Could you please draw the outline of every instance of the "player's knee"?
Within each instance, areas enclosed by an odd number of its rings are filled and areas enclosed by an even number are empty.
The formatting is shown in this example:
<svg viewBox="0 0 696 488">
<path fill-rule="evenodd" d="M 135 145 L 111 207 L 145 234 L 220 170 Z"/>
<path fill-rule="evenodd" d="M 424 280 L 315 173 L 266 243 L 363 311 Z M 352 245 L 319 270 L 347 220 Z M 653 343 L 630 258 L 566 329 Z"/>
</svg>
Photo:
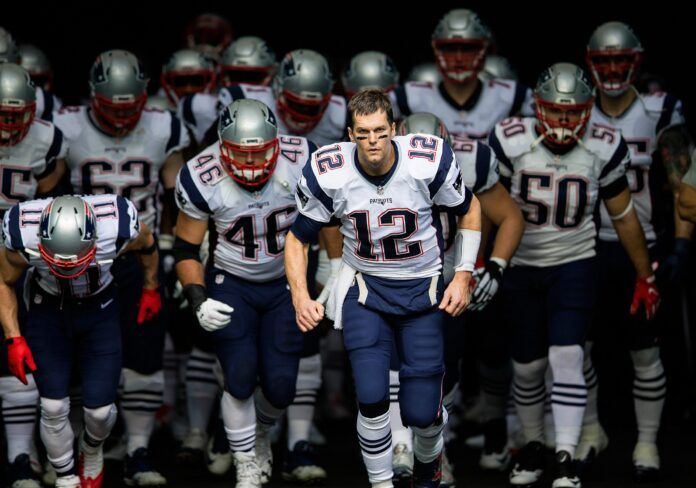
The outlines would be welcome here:
<svg viewBox="0 0 696 488">
<path fill-rule="evenodd" d="M 40 400 L 41 424 L 51 432 L 57 432 L 69 425 L 70 401 L 68 397 L 60 399 L 51 399 L 42 397 Z"/>
<path fill-rule="evenodd" d="M 569 346 L 551 346 L 549 349 L 549 361 L 554 372 L 563 371 L 582 371 L 584 358 L 584 352 L 582 346 L 578 345 L 571 345 Z"/>
<path fill-rule="evenodd" d="M 262 384 L 262 390 L 266 399 L 274 408 L 282 410 L 288 407 L 292 402 L 295 396 L 296 388 L 295 377 L 290 374 L 278 374 L 269 376 Z"/>
<path fill-rule="evenodd" d="M 360 414 L 367 419 L 373 419 L 381 416 L 386 414 L 389 410 L 389 399 L 387 398 L 374 403 L 358 403 Z"/>
<path fill-rule="evenodd" d="M 225 389 L 229 392 L 231 396 L 239 400 L 245 400 L 251 397 L 254 392 L 256 384 L 256 377 L 252 378 L 247 375 L 242 376 L 237 374 L 234 378 L 226 377 L 225 385 Z"/>
<path fill-rule="evenodd" d="M 442 376 L 434 376 L 429 378 L 404 378 L 401 384 L 399 399 L 403 424 L 408 426 L 424 428 L 432 424 L 437 418 L 441 408 Z"/>
<path fill-rule="evenodd" d="M 85 418 L 85 422 L 89 425 L 91 423 L 98 424 L 102 424 L 109 423 L 112 419 L 115 420 L 116 412 L 116 406 L 112 403 L 107 405 L 95 408 L 83 407 L 84 414 Z"/>
</svg>

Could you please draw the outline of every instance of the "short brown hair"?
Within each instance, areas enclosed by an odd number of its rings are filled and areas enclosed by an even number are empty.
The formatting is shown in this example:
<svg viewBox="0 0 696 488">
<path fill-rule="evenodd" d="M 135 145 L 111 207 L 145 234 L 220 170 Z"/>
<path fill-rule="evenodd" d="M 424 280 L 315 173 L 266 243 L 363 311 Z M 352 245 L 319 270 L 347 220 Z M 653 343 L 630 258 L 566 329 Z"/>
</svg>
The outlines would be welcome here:
<svg viewBox="0 0 696 488">
<path fill-rule="evenodd" d="M 355 94 L 350 100 L 348 104 L 349 126 L 353 128 L 355 115 L 370 115 L 383 110 L 386 113 L 390 126 L 394 121 L 392 105 L 388 95 L 379 89 L 363 89 Z"/>
</svg>

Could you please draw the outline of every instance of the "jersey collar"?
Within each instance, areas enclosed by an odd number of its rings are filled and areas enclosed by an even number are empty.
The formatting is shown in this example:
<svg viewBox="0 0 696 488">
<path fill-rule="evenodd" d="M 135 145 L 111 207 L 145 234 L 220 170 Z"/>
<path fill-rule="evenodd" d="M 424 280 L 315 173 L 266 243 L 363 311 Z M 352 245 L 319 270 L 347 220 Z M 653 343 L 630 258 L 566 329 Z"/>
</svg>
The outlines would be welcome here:
<svg viewBox="0 0 696 488">
<path fill-rule="evenodd" d="M 469 98 L 462 104 L 457 103 L 448 93 L 445 88 L 443 82 L 440 82 L 438 86 L 438 90 L 445 102 L 453 108 L 459 111 L 471 111 L 475 107 L 479 100 L 483 89 L 483 83 L 479 80 L 477 80 L 476 88 Z"/>
<path fill-rule="evenodd" d="M 389 182 L 395 173 L 397 168 L 400 163 L 400 155 L 397 144 L 392 139 L 391 143 L 395 154 L 395 159 L 394 163 L 387 173 L 377 176 L 370 175 L 366 173 L 360 164 L 358 159 L 357 146 L 354 150 L 353 155 L 353 161 L 356 168 L 360 175 L 369 183 L 379 188 L 384 188 Z"/>
</svg>

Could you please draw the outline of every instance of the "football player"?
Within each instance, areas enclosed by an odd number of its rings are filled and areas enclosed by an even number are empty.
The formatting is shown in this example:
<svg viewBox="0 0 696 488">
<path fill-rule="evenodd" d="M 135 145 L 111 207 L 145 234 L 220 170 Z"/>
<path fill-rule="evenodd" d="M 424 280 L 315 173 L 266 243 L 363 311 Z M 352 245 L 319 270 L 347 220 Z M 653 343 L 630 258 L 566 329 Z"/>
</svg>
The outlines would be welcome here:
<svg viewBox="0 0 696 488">
<path fill-rule="evenodd" d="M 385 54 L 377 51 L 366 51 L 356 55 L 351 59 L 342 76 L 342 83 L 346 97 L 348 100 L 356 93 L 361 90 L 369 88 L 375 88 L 380 89 L 386 92 L 390 92 L 396 88 L 399 82 L 399 73 L 392 59 Z"/>
<path fill-rule="evenodd" d="M 221 86 L 228 86 L 242 84 L 268 86 L 272 80 L 278 64 L 274 52 L 263 39 L 255 36 L 243 36 L 231 43 L 223 53 L 219 66 Z"/>
<path fill-rule="evenodd" d="M 475 283 L 472 292 L 472 301 L 468 309 L 473 311 L 485 309 L 499 289 L 504 271 L 511 259 L 523 233 L 524 223 L 521 212 L 499 180 L 498 162 L 490 148 L 482 142 L 468 140 L 461 137 L 452 137 L 437 117 L 427 113 L 417 113 L 409 116 L 400 123 L 398 131 L 399 135 L 414 134 L 426 134 L 438 136 L 450 143 L 460 166 L 464 183 L 479 198 L 482 214 L 498 228 L 495 241 L 489 256 L 482 252 L 473 276 Z M 445 360 L 446 372 L 443 384 L 443 403 L 450 413 L 459 378 L 459 363 L 462 353 L 462 324 L 457 320 L 447 320 L 445 328 Z M 454 227 L 456 220 L 453 214 L 443 211 L 440 216 L 446 250 L 443 268 L 445 284 L 449 283 L 453 277 L 454 247 Z M 395 478 L 406 478 L 411 475 L 408 463 L 396 461 L 410 450 L 408 437 L 400 438 L 404 445 L 400 447 L 396 439 L 400 429 L 394 429 L 394 418 L 392 418 L 392 434 L 394 439 L 395 465 Z M 444 454 L 442 485 L 453 486 L 454 481 L 448 459 Z M 484 409 L 484 423 L 498 421 L 504 414 L 504 405 L 499 415 L 492 415 L 489 409 Z M 491 454 L 483 451 L 481 463 L 485 465 Z M 393 386 L 398 384 L 398 377 L 391 379 L 391 394 L 395 393 Z M 398 410 L 391 408 L 390 416 L 399 418 Z M 481 358 L 483 369 L 491 358 Z M 490 327 L 492 334 L 499 334 L 500 330 Z"/>
<path fill-rule="evenodd" d="M 218 128 L 219 142 L 210 146 L 186 164 L 177 178 L 177 202 L 181 210 L 177 223 L 175 251 L 177 273 L 185 294 L 201 326 L 209 332 L 225 378 L 225 389 L 221 405 L 225 427 L 237 474 L 237 487 L 252 488 L 270 481 L 272 462 L 268 430 L 294 398 L 299 362 L 303 347 L 303 337 L 297 327 L 283 267 L 284 237 L 298 214 L 293 192 L 304 164 L 316 147 L 304 138 L 279 135 L 276 119 L 269 107 L 256 100 L 238 100 L 225 108 L 220 116 Z M 199 248 L 212 217 L 219 236 L 212 263 L 206 274 L 199 260 Z M 260 394 L 253 398 L 259 378 Z M 266 431 L 257 440 L 257 429 Z"/>
<path fill-rule="evenodd" d="M 161 80 L 162 89 L 170 103 L 170 109 L 176 110 L 180 101 L 186 96 L 196 93 L 213 93 L 216 89 L 216 69 L 214 63 L 200 52 L 190 49 L 183 49 L 173 53 L 167 63 L 162 67 Z"/>
<path fill-rule="evenodd" d="M 89 106 L 65 107 L 56 118 L 56 125 L 61 128 L 70 145 L 70 152 L 67 160 L 74 189 L 84 194 L 99 193 L 114 193 L 129 198 L 138 210 L 140 219 L 150 227 L 159 230 L 162 235 L 171 235 L 176 205 L 174 201 L 174 189 L 177 172 L 183 164 L 182 149 L 189 145 L 188 135 L 183 125 L 172 113 L 144 108 L 148 79 L 136 57 L 128 51 L 112 50 L 99 54 L 90 71 L 91 98 Z M 138 287 L 143 278 L 133 253 L 123 253 L 115 262 L 113 271 L 120 299 L 123 344 L 123 391 L 121 404 L 127 437 L 127 452 L 124 480 L 137 486 L 161 485 L 166 481 L 151 465 L 148 444 L 155 422 L 155 414 L 162 402 L 163 385 L 162 360 L 166 323 L 158 316 L 146 329 L 136 325 L 137 307 L 131 290 Z M 164 191 L 164 207 L 160 212 L 157 188 L 161 183 Z"/>
<path fill-rule="evenodd" d="M 52 121 L 55 113 L 61 108 L 61 101 L 45 87 L 36 84 L 36 116 L 47 121 Z M 0 63 L 12 63 L 21 64 L 20 51 L 10 33 L 0 26 Z"/>
<path fill-rule="evenodd" d="M 519 114 L 533 115 L 531 91 L 523 85 L 513 80 L 501 79 L 480 80 L 478 75 L 484 67 L 486 55 L 492 41 L 491 31 L 474 12 L 464 9 L 456 9 L 447 13 L 439 22 L 432 35 L 432 44 L 438 68 L 442 76 L 442 82 L 435 84 L 424 82 L 409 82 L 392 93 L 392 101 L 398 112 L 396 117 L 404 117 L 415 112 L 426 112 L 434 114 L 441 119 L 451 134 L 464 136 L 474 139 L 485 139 L 496 123 L 507 117 Z"/>
<path fill-rule="evenodd" d="M 469 301 L 468 287 L 480 240 L 480 211 L 477 199 L 464 187 L 458 165 L 451 147 L 439 137 L 422 135 L 396 136 L 391 103 L 382 90 L 365 90 L 355 95 L 349 103 L 351 142 L 334 144 L 319 149 L 305 167 L 295 196 L 301 215 L 293 225 L 286 242 L 286 267 L 299 327 L 304 331 L 313 330 L 324 316 L 324 306 L 310 298 L 306 283 L 307 249 L 321 227 L 334 217 L 341 220 L 343 239 L 343 264 L 331 292 L 329 309 L 337 327 L 343 327 L 345 347 L 350 356 L 359 406 L 357 432 L 371 486 L 392 487 L 392 443 L 389 416 L 389 365 L 394 345 L 400 360 L 400 401 L 403 421 L 415 432 L 414 487 L 439 487 L 443 429 L 448 415 L 441 407 L 441 383 L 444 369 L 442 328 L 446 313 L 455 316 L 463 312 Z M 436 205 L 450 207 L 459 215 L 456 242 L 455 276 L 445 291 L 441 275 L 441 236 L 431 208 Z"/>
<path fill-rule="evenodd" d="M 588 125 L 593 103 L 591 82 L 582 69 L 570 63 L 558 63 L 543 71 L 535 87 L 536 118 L 511 118 L 497 124 L 488 141 L 499 161 L 501 176 L 510 179 L 512 196 L 520 206 L 526 222 L 524 236 L 503 281 L 505 316 L 511 328 L 514 379 L 513 390 L 518 414 L 528 443 L 522 450 L 510 475 L 511 486 L 528 486 L 538 482 L 544 467 L 544 407 L 546 392 L 544 377 L 548 364 L 553 374 L 553 385 L 550 393 L 555 431 L 556 469 L 552 488 L 581 487 L 581 482 L 575 471 L 573 459 L 578 444 L 587 397 L 587 387 L 583 373 L 583 346 L 596 301 L 598 271 L 595 247 L 595 226 L 592 216 L 598 197 L 604 202 L 617 233 L 636 271 L 635 288 L 630 311 L 652 317 L 658 305 L 659 297 L 649 259 L 644 235 L 636 214 L 625 174 L 630 161 L 628 146 L 619 133 L 608 127 Z"/>
<path fill-rule="evenodd" d="M 0 64 L 0 166 L 3 170 L 0 174 L 0 217 L 4 215 L 9 208 L 18 202 L 55 194 L 60 191 L 59 183 L 65 171 L 65 159 L 67 147 L 60 131 L 50 123 L 35 118 L 36 92 L 29 75 L 22 67 L 11 63 Z M 27 376 L 28 385 L 24 385 L 10 375 L 3 359 L 0 365 L 0 397 L 3 403 L 3 413 L 8 448 L 9 484 L 24 482 L 30 488 L 34 476 L 28 464 L 36 462 L 35 451 L 32 441 L 37 411 L 38 395 L 32 375 Z M 6 357 L 3 344 L 0 356 Z M 25 314 L 22 308 L 22 319 Z"/>
<path fill-rule="evenodd" d="M 26 69 L 29 73 L 35 86 L 51 91 L 53 82 L 53 71 L 47 56 L 44 52 L 34 45 L 26 44 L 21 44 L 19 48 L 20 63 L 22 67 Z"/>
<path fill-rule="evenodd" d="M 144 277 L 137 310 L 137 323 L 142 324 L 156 314 L 160 307 L 157 276 L 158 256 L 154 238 L 147 225 L 139 223 L 135 206 L 123 197 L 111 195 L 81 197 L 69 196 L 23 202 L 14 206 L 5 214 L 3 228 L 5 248 L 0 248 L 0 300 L 3 304 L 0 315 L 5 336 L 10 372 L 27 385 L 26 371 L 32 371 L 40 394 L 41 414 L 40 433 L 50 462 L 58 475 L 56 487 L 100 488 L 103 481 L 102 445 L 116 420 L 115 401 L 121 369 L 121 348 L 117 293 L 114 289 L 111 268 L 114 259 L 123 252 L 138 251 Z M 79 370 L 85 427 L 79 438 L 79 460 L 76 468 L 73 458 L 74 435 L 69 420 L 70 406 L 69 391 L 73 369 Z M 29 267 L 29 315 L 21 332 L 18 321 L 18 302 L 13 285 Z"/>
<path fill-rule="evenodd" d="M 659 263 L 657 278 L 661 290 L 678 290 L 679 277 L 683 274 L 689 254 L 693 225 L 681 219 L 668 203 L 669 218 L 674 220 L 672 237 L 660 223 L 660 208 L 663 200 L 677 202 L 681 177 L 689 167 L 692 142 L 685 125 L 681 100 L 667 93 L 639 94 L 633 84 L 642 60 L 643 48 L 639 39 L 629 26 L 620 22 L 609 22 L 597 27 L 587 45 L 587 62 L 598 92 L 590 123 L 596 126 L 613 128 L 623 137 L 629 148 L 632 163 L 626 172 L 635 208 L 650 248 L 651 259 Z M 632 316 L 628 313 L 635 273 L 628 255 L 622 247 L 606 206 L 602 206 L 597 252 L 602 273 L 599 308 L 594 334 L 600 340 L 602 331 L 614 329 L 619 323 L 626 327 L 622 337 L 628 338 L 634 370 L 633 392 L 638 431 L 638 438 L 632 455 L 636 479 L 654 479 L 660 470 L 660 461 L 656 442 L 666 391 L 666 380 L 660 356 L 657 335 L 664 312 L 658 315 L 657 320 L 649 321 L 641 314 Z M 588 381 L 588 400 L 578 458 L 585 460 L 606 447 L 606 437 L 598 422 L 596 381 Z M 589 378 L 594 372 L 587 353 L 585 369 Z M 664 168 L 652 167 L 655 153 Z M 666 194 L 661 188 L 666 181 L 672 191 Z"/>
<path fill-rule="evenodd" d="M 224 50 L 233 40 L 233 36 L 232 27 L 228 20 L 214 13 L 207 13 L 196 16 L 186 27 L 183 40 L 188 48 L 198 50 L 213 60 L 217 61 Z"/>
</svg>

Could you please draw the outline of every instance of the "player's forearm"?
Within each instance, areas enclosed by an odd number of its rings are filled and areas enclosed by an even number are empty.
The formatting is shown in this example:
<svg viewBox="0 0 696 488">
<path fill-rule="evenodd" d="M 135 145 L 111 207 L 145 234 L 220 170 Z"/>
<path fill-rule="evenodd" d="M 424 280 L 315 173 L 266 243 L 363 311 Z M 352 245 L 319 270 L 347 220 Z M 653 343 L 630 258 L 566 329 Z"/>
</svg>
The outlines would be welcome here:
<svg viewBox="0 0 696 488">
<path fill-rule="evenodd" d="M 147 289 L 155 289 L 159 286 L 158 277 L 159 255 L 156 249 L 154 252 L 147 254 L 139 253 L 139 258 L 143 271 L 143 287 Z"/>
<path fill-rule="evenodd" d="M 696 189 L 682 182 L 679 192 L 678 204 L 677 206 L 679 215 L 683 220 L 687 220 L 691 222 L 696 222 Z"/>
<path fill-rule="evenodd" d="M 644 234 L 636 213 L 635 209 L 631 209 L 627 214 L 613 222 L 620 241 L 627 253 L 639 277 L 646 278 L 653 274 L 650 262 L 648 251 Z"/>
<path fill-rule="evenodd" d="M 525 226 L 520 214 L 512 214 L 505 217 L 499 226 L 491 256 L 503 259 L 507 262 L 510 261 L 517 249 L 521 240 Z"/>
<path fill-rule="evenodd" d="M 324 227 L 321 231 L 320 234 L 329 258 L 332 259 L 342 257 L 343 245 L 343 238 L 339 226 L 332 226 L 328 227 Z"/>
<path fill-rule="evenodd" d="M 287 233 L 285 249 L 285 269 L 286 275 L 294 301 L 300 299 L 309 298 L 309 294 L 306 276 L 307 276 L 308 258 L 307 256 L 309 245 L 302 242 L 291 231 Z"/>
<path fill-rule="evenodd" d="M 694 229 L 694 223 L 682 218 L 679 212 L 679 195 L 675 193 L 674 204 L 674 210 L 675 232 L 675 238 L 680 238 L 691 239 Z"/>
<path fill-rule="evenodd" d="M 476 196 L 472 196 L 472 200 L 467 213 L 458 219 L 458 228 L 468 230 L 481 231 L 481 207 L 479 201 Z"/>
<path fill-rule="evenodd" d="M 202 263 L 192 259 L 182 260 L 176 263 L 176 270 L 177 276 L 183 287 L 190 285 L 198 285 L 205 286 L 204 272 Z"/>
<path fill-rule="evenodd" d="M 0 302 L 2 305 L 0 308 L 0 320 L 5 338 L 15 337 L 21 335 L 18 322 L 17 315 L 18 310 L 17 299 L 14 288 L 3 280 L 0 280 Z"/>
</svg>

